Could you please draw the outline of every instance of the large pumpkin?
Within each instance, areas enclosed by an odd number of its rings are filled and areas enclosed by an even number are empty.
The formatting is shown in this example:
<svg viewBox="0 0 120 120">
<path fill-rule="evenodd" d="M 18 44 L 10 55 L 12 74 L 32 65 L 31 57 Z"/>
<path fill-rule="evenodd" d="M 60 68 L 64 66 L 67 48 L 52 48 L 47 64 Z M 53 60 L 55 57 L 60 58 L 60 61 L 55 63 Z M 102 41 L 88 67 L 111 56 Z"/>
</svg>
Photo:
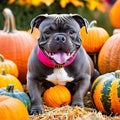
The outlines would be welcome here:
<svg viewBox="0 0 120 120">
<path fill-rule="evenodd" d="M 117 70 L 117 71 L 109 73 L 104 74 L 98 77 L 94 82 L 92 86 L 91 93 L 91 97 L 94 104 L 96 108 L 106 114 L 110 114 L 112 113 L 116 114 L 120 114 L 120 70 Z"/>
<path fill-rule="evenodd" d="M 0 54 L 0 74 L 2 71 L 2 69 L 5 69 L 6 73 L 13 75 L 16 77 L 18 77 L 18 69 L 16 64 L 12 61 L 8 59 L 5 59 L 3 55 Z"/>
<path fill-rule="evenodd" d="M 93 25 L 97 22 L 96 21 L 92 21 L 89 26 L 87 35 L 86 32 L 84 28 L 84 26 L 80 31 L 80 32 L 82 40 L 82 44 L 85 49 L 88 53 L 98 53 L 105 42 L 109 37 L 109 34 L 108 33 L 104 28 L 100 27 L 96 27 Z"/>
<path fill-rule="evenodd" d="M 5 8 L 3 11 L 3 13 L 5 17 L 5 23 L 4 30 L 0 31 L 0 53 L 7 59 L 9 59 L 16 63 L 18 67 L 19 73 L 19 78 L 18 76 L 19 80 L 23 83 L 26 83 L 27 64 L 29 55 L 34 45 L 34 41 L 33 37 L 29 33 L 24 31 L 20 31 L 16 30 L 15 25 L 14 17 L 12 13 L 9 9 Z"/>
<path fill-rule="evenodd" d="M 112 72 L 118 69 L 120 69 L 120 34 L 118 33 L 119 34 L 112 35 L 105 43 L 100 51 L 98 58 L 98 68 L 101 74 L 109 72 Z"/>
<path fill-rule="evenodd" d="M 47 106 L 54 107 L 59 107 L 64 105 L 68 105 L 71 101 L 71 95 L 68 89 L 64 86 L 62 86 L 58 85 L 58 86 L 51 87 L 44 92 L 43 97 L 44 100 Z"/>
<path fill-rule="evenodd" d="M 120 28 L 120 13 L 119 15 L 120 7 L 120 0 L 116 0 L 116 1 L 112 7 L 110 11 L 110 20 L 112 25 L 116 28 Z"/>
<path fill-rule="evenodd" d="M 36 43 L 39 37 L 40 31 L 35 27 L 34 26 L 32 33 L 30 28 L 28 31 L 28 33 L 32 34 L 32 35 L 34 39 L 35 44 Z"/>
<path fill-rule="evenodd" d="M 23 89 L 22 85 L 19 80 L 19 78 L 18 80 L 15 76 L 8 74 L 6 74 L 5 70 L 2 70 L 2 73 L 0 75 L 0 88 L 7 87 L 9 83 L 10 84 L 13 84 L 15 89 L 17 89 L 23 91 Z"/>
<path fill-rule="evenodd" d="M 0 88 L 0 95 L 2 95 L 11 96 L 11 97 L 19 99 L 22 103 L 23 101 L 23 103 L 26 107 L 28 110 L 29 111 L 31 107 L 31 104 L 29 96 L 24 92 L 23 92 L 19 90 L 14 90 L 14 85 L 12 84 L 8 84 L 8 86 L 4 88 Z"/>
<path fill-rule="evenodd" d="M 29 120 L 29 115 L 26 108 L 23 103 L 19 100 L 15 98 L 10 97 L 8 96 L 0 95 L 0 119 L 3 120 Z"/>
</svg>

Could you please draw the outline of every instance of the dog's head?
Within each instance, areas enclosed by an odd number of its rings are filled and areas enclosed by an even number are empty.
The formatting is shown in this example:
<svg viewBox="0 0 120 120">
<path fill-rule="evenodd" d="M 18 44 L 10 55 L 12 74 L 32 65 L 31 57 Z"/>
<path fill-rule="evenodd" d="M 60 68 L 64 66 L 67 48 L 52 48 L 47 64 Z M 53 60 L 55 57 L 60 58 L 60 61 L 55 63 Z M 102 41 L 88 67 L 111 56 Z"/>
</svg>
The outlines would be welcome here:
<svg viewBox="0 0 120 120">
<path fill-rule="evenodd" d="M 87 32 L 88 22 L 88 21 L 79 15 L 75 14 L 54 14 L 50 15 L 46 14 L 44 15 L 40 15 L 34 18 L 31 22 L 31 27 L 33 31 L 33 27 L 35 27 L 39 29 L 40 31 L 40 35 L 38 39 L 38 44 L 40 48 L 46 56 L 53 60 L 56 64 L 60 64 L 60 65 L 64 64 L 70 60 L 77 52 L 81 45 L 80 30 L 84 25 L 86 29 Z"/>
</svg>

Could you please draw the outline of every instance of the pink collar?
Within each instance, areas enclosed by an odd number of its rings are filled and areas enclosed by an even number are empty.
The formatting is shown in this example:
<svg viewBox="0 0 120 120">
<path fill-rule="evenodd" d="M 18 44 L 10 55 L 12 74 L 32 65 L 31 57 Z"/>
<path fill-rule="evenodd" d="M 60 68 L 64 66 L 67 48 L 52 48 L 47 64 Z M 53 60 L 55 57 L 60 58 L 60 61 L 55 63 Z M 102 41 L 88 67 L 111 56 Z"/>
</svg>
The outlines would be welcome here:
<svg viewBox="0 0 120 120">
<path fill-rule="evenodd" d="M 52 68 L 59 67 L 59 65 L 58 65 L 52 60 L 47 57 L 38 46 L 38 52 L 37 56 L 38 54 L 38 59 L 45 65 L 48 67 Z M 77 54 L 75 54 L 73 58 L 70 59 L 67 63 L 63 65 L 64 67 L 69 65 L 73 62 L 76 57 Z"/>
</svg>

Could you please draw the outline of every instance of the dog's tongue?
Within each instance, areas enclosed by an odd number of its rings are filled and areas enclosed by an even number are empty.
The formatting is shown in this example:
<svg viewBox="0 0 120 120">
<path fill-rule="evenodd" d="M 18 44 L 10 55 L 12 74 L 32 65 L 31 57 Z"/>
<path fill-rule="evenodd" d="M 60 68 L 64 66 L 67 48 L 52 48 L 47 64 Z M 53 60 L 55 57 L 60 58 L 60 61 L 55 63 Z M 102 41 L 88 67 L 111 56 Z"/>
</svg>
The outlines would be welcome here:
<svg viewBox="0 0 120 120">
<path fill-rule="evenodd" d="M 59 53 L 55 53 L 53 56 L 52 54 L 52 57 L 58 64 L 63 64 L 69 59 L 69 55 L 68 57 L 67 53 L 61 52 L 57 52 Z"/>
</svg>

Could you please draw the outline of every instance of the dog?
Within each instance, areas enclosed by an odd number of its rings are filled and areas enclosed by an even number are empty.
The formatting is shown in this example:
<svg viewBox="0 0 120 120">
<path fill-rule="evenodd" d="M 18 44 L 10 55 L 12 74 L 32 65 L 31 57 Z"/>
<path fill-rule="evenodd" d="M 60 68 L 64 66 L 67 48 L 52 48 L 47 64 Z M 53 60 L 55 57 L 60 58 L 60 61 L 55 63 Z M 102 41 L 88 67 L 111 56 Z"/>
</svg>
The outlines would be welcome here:
<svg viewBox="0 0 120 120">
<path fill-rule="evenodd" d="M 84 103 L 83 100 L 90 86 L 92 77 L 97 72 L 94 70 L 94 66 L 91 59 L 90 58 L 87 54 L 82 45 L 82 43 L 80 33 L 80 28 L 85 27 L 87 33 L 87 29 L 89 24 L 87 20 L 81 16 L 77 14 L 52 14 L 50 15 L 46 14 L 42 14 L 37 16 L 31 21 L 31 26 L 32 32 L 34 27 L 38 28 L 40 32 L 40 35 L 37 42 L 30 55 L 28 62 L 27 83 L 32 105 L 31 109 L 30 114 L 42 114 L 44 110 L 43 111 L 42 95 L 44 91 L 50 87 L 57 85 L 63 85 L 67 87 L 71 93 L 72 97 L 71 107 L 72 106 L 79 106 L 84 107 Z"/>
</svg>

